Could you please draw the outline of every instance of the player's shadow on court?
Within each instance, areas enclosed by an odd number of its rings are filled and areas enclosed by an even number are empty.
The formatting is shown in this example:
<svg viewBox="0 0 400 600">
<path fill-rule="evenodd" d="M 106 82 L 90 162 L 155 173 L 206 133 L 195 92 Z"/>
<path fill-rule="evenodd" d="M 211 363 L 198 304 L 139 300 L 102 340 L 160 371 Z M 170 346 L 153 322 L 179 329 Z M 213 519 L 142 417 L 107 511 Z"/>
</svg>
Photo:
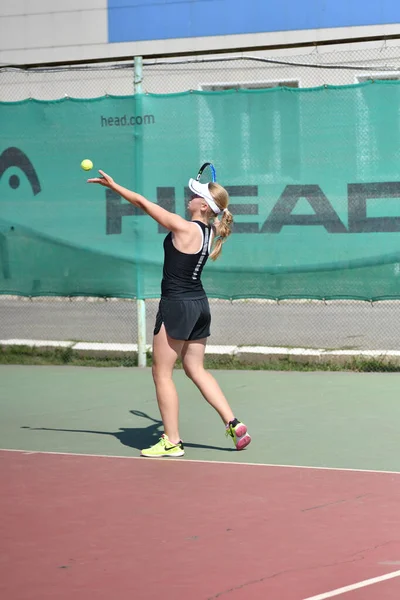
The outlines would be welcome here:
<svg viewBox="0 0 400 600">
<path fill-rule="evenodd" d="M 119 440 L 121 444 L 128 447 L 140 450 L 157 443 L 162 433 L 163 427 L 162 421 L 154 418 L 141 411 L 132 409 L 130 413 L 138 417 L 151 421 L 151 424 L 146 427 L 130 428 L 121 428 L 115 432 L 91 430 L 56 428 L 22 426 L 21 429 L 28 429 L 38 431 L 53 431 L 75 433 L 80 433 L 100 435 L 112 436 Z M 230 447 L 222 447 L 188 442 L 184 441 L 185 448 L 209 449 L 230 452 L 235 450 Z"/>
</svg>

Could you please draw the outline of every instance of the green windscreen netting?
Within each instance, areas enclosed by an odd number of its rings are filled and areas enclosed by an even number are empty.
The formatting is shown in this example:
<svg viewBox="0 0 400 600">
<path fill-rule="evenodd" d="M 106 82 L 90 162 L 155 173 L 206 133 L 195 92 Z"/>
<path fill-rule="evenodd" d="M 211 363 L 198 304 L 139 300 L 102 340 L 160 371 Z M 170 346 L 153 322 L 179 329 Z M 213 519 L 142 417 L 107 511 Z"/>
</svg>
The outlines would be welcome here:
<svg viewBox="0 0 400 600">
<path fill-rule="evenodd" d="M 234 231 L 217 263 L 208 263 L 202 277 L 209 296 L 224 298 L 341 298 L 378 299 L 400 297 L 400 83 L 378 82 L 345 87 L 211 92 L 100 98 L 92 100 L 28 101 L 0 104 L 0 293 L 28 295 L 82 295 L 149 298 L 159 296 L 162 265 L 162 241 L 165 233 L 154 221 L 102 187 L 86 185 L 87 174 L 80 169 L 81 159 L 88 158 L 126 187 L 139 191 L 150 199 L 184 216 L 188 196 L 187 183 L 203 161 L 210 160 L 215 164 L 219 181 L 229 189 L 235 222 Z"/>
</svg>

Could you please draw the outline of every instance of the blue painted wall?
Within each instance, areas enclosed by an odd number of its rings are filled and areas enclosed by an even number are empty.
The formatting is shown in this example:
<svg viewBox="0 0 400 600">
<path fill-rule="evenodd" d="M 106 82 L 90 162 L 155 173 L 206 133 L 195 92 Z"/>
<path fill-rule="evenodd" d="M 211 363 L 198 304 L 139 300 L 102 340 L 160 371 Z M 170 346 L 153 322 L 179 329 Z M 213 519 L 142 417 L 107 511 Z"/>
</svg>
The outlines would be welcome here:
<svg viewBox="0 0 400 600">
<path fill-rule="evenodd" d="M 248 0 L 244 2 L 240 0 L 108 0 L 108 14 L 109 42 L 137 41 L 267 32 L 343 27 L 400 23 L 400 0 Z"/>
</svg>

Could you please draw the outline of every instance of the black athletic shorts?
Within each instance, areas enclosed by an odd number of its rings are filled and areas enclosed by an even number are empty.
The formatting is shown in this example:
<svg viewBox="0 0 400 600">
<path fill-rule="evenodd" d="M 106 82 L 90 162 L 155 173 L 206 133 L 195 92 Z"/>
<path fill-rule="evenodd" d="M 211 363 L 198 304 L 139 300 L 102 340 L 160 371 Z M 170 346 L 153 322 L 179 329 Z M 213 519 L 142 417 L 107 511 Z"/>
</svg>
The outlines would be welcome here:
<svg viewBox="0 0 400 600">
<path fill-rule="evenodd" d="M 210 336 L 210 329 L 211 317 L 208 299 L 204 297 L 200 299 L 171 299 L 161 298 L 155 324 L 154 335 L 159 333 L 162 323 L 164 323 L 167 334 L 173 339 L 189 341 L 201 339 Z"/>
</svg>

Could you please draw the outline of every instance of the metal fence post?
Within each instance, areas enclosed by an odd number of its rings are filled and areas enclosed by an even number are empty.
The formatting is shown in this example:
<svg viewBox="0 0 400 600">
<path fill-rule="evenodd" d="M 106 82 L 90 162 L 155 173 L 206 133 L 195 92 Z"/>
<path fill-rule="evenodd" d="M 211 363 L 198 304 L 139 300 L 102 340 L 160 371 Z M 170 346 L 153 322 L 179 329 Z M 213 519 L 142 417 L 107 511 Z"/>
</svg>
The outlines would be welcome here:
<svg viewBox="0 0 400 600">
<path fill-rule="evenodd" d="M 138 333 L 138 367 L 146 367 L 146 309 L 142 277 L 138 265 L 137 268 L 137 311 Z M 142 193 L 142 128 L 135 124 L 134 135 L 135 140 L 134 149 L 134 160 L 136 191 Z M 136 115 L 140 113 L 141 103 L 143 68 L 143 64 L 142 57 L 134 57 L 134 79 L 135 109 Z"/>
</svg>

